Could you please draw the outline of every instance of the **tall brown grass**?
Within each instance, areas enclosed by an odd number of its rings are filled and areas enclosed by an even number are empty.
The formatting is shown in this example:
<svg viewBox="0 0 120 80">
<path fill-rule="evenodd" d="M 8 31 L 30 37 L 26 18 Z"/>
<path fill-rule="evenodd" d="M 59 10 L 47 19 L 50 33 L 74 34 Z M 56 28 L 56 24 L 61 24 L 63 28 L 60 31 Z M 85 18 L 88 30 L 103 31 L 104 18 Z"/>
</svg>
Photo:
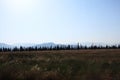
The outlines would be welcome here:
<svg viewBox="0 0 120 80">
<path fill-rule="evenodd" d="M 35 51 L 13 52 L 1 52 L 0 55 L 0 80 L 120 80 L 120 49 L 103 49 L 99 50 L 68 50 L 50 51 Z"/>
</svg>

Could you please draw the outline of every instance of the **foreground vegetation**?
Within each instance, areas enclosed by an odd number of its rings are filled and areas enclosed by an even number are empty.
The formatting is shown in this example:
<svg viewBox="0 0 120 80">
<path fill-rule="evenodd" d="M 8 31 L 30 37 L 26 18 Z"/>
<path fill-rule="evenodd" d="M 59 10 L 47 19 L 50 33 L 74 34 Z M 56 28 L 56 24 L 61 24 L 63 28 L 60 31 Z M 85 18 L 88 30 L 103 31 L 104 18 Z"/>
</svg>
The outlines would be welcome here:
<svg viewBox="0 0 120 80">
<path fill-rule="evenodd" d="M 89 49 L 87 50 L 64 50 L 38 51 L 25 51 L 7 52 L 0 52 L 0 80 L 120 80 L 120 49 L 95 49 L 91 50 Z"/>
</svg>

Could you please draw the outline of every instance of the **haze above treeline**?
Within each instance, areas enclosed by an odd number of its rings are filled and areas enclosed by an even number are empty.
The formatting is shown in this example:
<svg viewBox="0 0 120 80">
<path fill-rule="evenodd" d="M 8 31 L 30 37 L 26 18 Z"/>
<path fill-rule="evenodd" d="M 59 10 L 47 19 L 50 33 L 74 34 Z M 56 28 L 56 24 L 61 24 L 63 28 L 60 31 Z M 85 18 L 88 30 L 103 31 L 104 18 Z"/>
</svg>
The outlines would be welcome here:
<svg viewBox="0 0 120 80">
<path fill-rule="evenodd" d="M 69 45 L 74 46 L 79 45 L 77 44 L 84 46 L 89 46 L 93 45 L 100 46 L 104 46 L 109 45 L 107 46 L 116 45 L 116 46 L 120 45 L 120 44 L 107 44 L 100 42 L 102 43 L 98 42 L 99 43 L 95 42 L 97 43 L 87 42 L 83 42 L 79 43 L 81 42 L 71 43 L 73 44 L 68 43 L 64 44 L 60 43 L 48 42 L 44 43 L 40 43 L 38 44 L 32 43 L 20 43 L 12 44 L 0 43 L 0 48 L 4 48 L 2 47 L 7 48 L 11 48 L 18 47 L 19 49 L 20 46 L 25 47 L 47 47 L 54 46 L 52 47 L 59 45 L 59 46 L 64 45 L 65 46 Z"/>
</svg>

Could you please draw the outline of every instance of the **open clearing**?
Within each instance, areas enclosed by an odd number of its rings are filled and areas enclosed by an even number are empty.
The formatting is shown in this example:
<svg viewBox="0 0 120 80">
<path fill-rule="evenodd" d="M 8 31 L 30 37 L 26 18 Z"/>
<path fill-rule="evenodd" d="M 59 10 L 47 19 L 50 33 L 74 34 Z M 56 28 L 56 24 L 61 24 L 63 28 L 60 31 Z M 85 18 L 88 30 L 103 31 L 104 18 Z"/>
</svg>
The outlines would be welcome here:
<svg viewBox="0 0 120 80">
<path fill-rule="evenodd" d="M 120 49 L 94 49 L 92 50 L 56 50 L 50 51 L 34 51 L 8 52 L 0 52 L 0 80 L 120 80 Z"/>
</svg>

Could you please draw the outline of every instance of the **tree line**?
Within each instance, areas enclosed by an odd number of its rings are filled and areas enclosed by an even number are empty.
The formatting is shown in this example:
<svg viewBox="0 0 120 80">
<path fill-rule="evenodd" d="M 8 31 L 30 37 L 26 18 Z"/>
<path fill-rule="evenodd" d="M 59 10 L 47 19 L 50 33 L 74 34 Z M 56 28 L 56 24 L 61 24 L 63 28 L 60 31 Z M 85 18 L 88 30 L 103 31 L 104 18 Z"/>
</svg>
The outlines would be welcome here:
<svg viewBox="0 0 120 80">
<path fill-rule="evenodd" d="M 25 47 L 21 46 L 18 48 L 19 47 L 9 48 L 0 48 L 0 52 L 14 51 L 37 51 L 50 50 L 74 50 L 87 49 L 120 49 L 120 45 L 114 45 L 108 46 L 110 45 L 102 46 L 93 45 L 89 46 L 85 46 L 81 45 L 78 43 L 79 44 L 72 46 L 74 45 L 59 45 L 47 47 L 43 46 L 45 47 L 36 47 L 38 46 L 34 47 Z"/>
</svg>

